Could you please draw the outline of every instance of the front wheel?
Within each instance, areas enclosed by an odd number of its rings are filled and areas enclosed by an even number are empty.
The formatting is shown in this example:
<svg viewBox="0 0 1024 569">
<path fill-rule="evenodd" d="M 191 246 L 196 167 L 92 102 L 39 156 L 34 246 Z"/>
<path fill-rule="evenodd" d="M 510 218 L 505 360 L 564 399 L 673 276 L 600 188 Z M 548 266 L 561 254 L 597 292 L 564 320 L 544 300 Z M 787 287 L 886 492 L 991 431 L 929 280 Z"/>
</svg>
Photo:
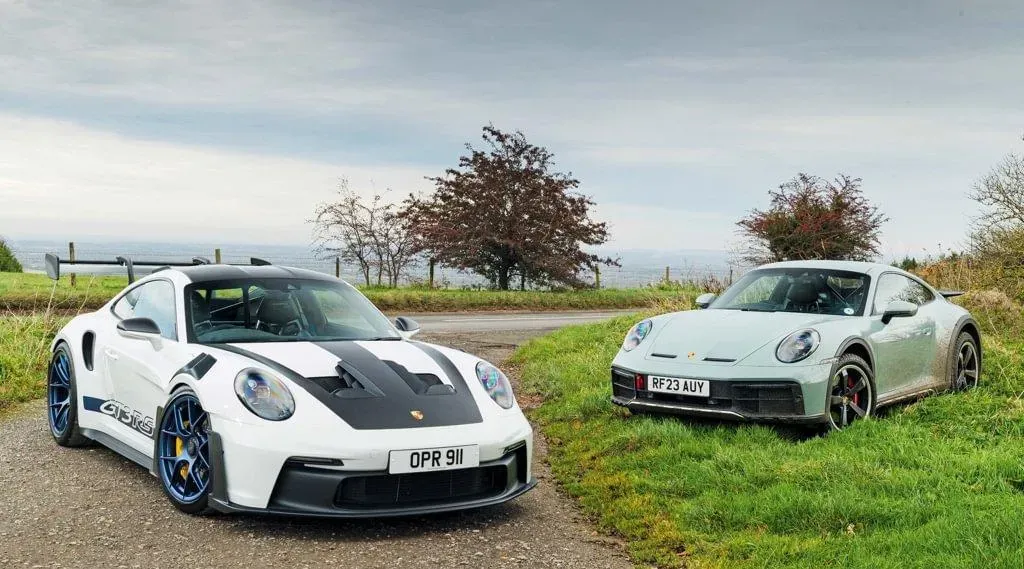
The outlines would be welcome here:
<svg viewBox="0 0 1024 569">
<path fill-rule="evenodd" d="M 48 421 L 51 433 L 58 445 L 68 447 L 80 447 L 88 445 L 90 440 L 81 433 L 77 418 L 77 393 L 74 363 L 69 347 L 64 343 L 60 343 L 55 349 L 48 369 L 47 384 Z"/>
<path fill-rule="evenodd" d="M 830 430 L 839 430 L 847 428 L 855 421 L 871 416 L 875 408 L 875 398 L 873 378 L 870 368 L 862 358 L 854 354 L 846 354 L 839 359 L 831 378 L 827 397 L 828 423 Z"/>
<path fill-rule="evenodd" d="M 175 392 L 167 404 L 160 423 L 157 448 L 159 455 L 159 475 L 165 494 L 178 509 L 190 514 L 206 514 L 213 510 L 207 505 L 212 477 L 209 453 L 209 438 L 210 428 L 209 415 L 203 409 L 195 392 L 187 388 Z"/>
<path fill-rule="evenodd" d="M 975 340 L 969 332 L 963 332 L 957 337 L 956 348 L 956 357 L 950 369 L 951 375 L 950 387 L 955 391 L 965 391 L 977 387 L 981 368 L 981 360 L 980 353 Z"/>
</svg>

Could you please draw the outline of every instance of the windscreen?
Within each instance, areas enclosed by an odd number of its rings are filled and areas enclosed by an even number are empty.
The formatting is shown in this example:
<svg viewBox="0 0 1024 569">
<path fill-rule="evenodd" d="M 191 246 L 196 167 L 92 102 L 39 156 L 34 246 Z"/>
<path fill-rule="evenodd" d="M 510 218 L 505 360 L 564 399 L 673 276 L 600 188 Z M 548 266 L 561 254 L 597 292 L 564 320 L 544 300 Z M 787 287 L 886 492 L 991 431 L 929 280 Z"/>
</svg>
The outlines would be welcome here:
<svg viewBox="0 0 1024 569">
<path fill-rule="evenodd" d="M 756 270 L 746 274 L 713 303 L 709 308 L 769 312 L 800 312 L 851 316 L 863 314 L 871 277 L 861 273 L 821 269 L 799 268 L 773 268 Z"/>
<path fill-rule="evenodd" d="M 191 341 L 202 343 L 229 343 L 295 341 L 378 340 L 397 340 L 402 338 L 388 320 L 364 296 L 351 286 L 340 282 L 294 279 L 247 279 L 196 283 L 186 287 L 188 328 Z"/>
</svg>

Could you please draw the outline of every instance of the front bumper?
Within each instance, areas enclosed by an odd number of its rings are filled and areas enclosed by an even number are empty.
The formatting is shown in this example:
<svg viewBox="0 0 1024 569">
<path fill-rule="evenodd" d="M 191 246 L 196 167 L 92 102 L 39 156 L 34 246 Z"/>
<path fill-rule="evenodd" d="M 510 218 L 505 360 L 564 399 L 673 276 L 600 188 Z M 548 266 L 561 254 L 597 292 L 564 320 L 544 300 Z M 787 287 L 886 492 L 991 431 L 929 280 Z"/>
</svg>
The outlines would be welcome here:
<svg viewBox="0 0 1024 569">
<path fill-rule="evenodd" d="M 537 482 L 529 473 L 529 454 L 525 441 L 498 459 L 481 463 L 476 468 L 407 474 L 389 474 L 385 471 L 370 472 L 346 471 L 296 458 L 287 460 L 281 470 L 266 508 L 259 508 L 233 503 L 228 498 L 224 479 L 215 475 L 210 502 L 211 507 L 224 513 L 243 513 L 306 517 L 352 518 L 409 516 L 462 510 L 500 504 L 516 498 L 535 487 Z M 211 450 L 214 474 L 225 470 L 221 439 L 217 434 L 211 434 Z"/>
<path fill-rule="evenodd" d="M 708 398 L 657 393 L 636 388 L 636 376 L 638 372 L 619 367 L 611 367 L 612 403 L 637 411 L 748 421 L 754 421 L 814 424 L 826 421 L 824 402 L 828 373 L 823 373 L 817 382 L 814 377 L 788 378 L 751 378 L 735 379 L 727 377 L 695 377 L 709 382 L 709 394 Z"/>
</svg>

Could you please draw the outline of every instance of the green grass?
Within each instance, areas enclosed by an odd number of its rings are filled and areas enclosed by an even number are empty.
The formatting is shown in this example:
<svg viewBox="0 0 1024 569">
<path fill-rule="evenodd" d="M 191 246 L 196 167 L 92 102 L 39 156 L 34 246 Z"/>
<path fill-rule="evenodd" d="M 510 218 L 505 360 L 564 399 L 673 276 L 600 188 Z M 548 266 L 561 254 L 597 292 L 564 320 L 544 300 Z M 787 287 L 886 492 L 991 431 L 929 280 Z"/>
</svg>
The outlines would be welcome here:
<svg viewBox="0 0 1024 569">
<path fill-rule="evenodd" d="M 553 310 L 643 308 L 658 306 L 664 303 L 688 302 L 700 292 L 685 286 L 661 288 L 584 290 L 561 292 L 531 291 L 506 291 L 409 288 L 392 289 L 375 287 L 361 287 L 365 295 L 382 310 L 393 312 L 401 311 L 418 312 L 514 310 Z M 0 273 L 0 309 L 23 311 L 45 310 L 48 306 L 68 311 L 94 310 L 104 304 L 127 284 L 126 277 L 112 276 L 93 277 L 79 276 L 77 286 L 71 287 L 69 277 L 62 277 L 55 288 L 52 281 L 43 274 Z"/>
<path fill-rule="evenodd" d="M 46 370 L 49 359 L 48 347 L 60 327 L 65 323 L 66 319 L 43 314 L 29 316 L 9 315 L 0 315 L 0 411 L 12 404 L 39 398 L 45 395 Z"/>
<path fill-rule="evenodd" d="M 550 440 L 550 459 L 555 476 L 604 530 L 623 537 L 635 562 L 662 566 L 767 568 L 782 567 L 1015 567 L 1024 566 L 1024 346 L 1018 333 L 986 336 L 986 368 L 980 388 L 969 393 L 934 396 L 825 437 L 798 436 L 766 426 L 703 423 L 673 418 L 634 416 L 610 404 L 609 365 L 626 331 L 636 318 L 624 317 L 605 323 L 564 329 L 525 345 L 512 358 L 520 370 L 525 392 L 542 396 L 544 401 L 532 414 Z M 983 323 L 1002 320 L 981 316 Z"/>
</svg>

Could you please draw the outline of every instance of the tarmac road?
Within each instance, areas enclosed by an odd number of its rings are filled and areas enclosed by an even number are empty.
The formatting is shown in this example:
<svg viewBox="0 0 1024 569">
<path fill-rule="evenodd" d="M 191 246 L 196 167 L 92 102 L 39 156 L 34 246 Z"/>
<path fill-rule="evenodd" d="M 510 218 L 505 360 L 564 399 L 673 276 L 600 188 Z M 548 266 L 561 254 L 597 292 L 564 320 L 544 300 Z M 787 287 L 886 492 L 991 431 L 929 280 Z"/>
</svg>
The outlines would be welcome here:
<svg viewBox="0 0 1024 569">
<path fill-rule="evenodd" d="M 636 310 L 609 310 L 605 311 L 520 312 L 494 312 L 467 314 L 431 313 L 413 314 L 409 315 L 420 324 L 423 333 L 446 333 L 527 330 L 537 331 L 552 330 L 568 325 L 591 323 L 638 311 Z"/>
<path fill-rule="evenodd" d="M 537 436 L 535 473 L 541 484 L 533 491 L 510 503 L 480 510 L 436 516 L 378 521 L 326 521 L 234 516 L 192 517 L 176 511 L 162 494 L 157 480 L 142 468 L 104 448 L 67 449 L 56 446 L 48 432 L 43 404 L 40 400 L 0 419 L 0 567 L 366 567 L 544 567 L 631 568 L 618 542 L 598 535 L 580 515 L 574 503 L 558 491 L 545 462 L 545 441 Z M 474 324 L 464 316 L 433 315 L 416 317 L 424 327 L 420 339 L 461 348 L 494 362 L 503 361 L 515 346 L 554 325 L 592 320 L 598 316 L 563 314 L 556 319 L 526 319 L 534 315 L 503 314 Z M 481 326 L 488 327 L 486 332 L 465 331 Z"/>
</svg>

